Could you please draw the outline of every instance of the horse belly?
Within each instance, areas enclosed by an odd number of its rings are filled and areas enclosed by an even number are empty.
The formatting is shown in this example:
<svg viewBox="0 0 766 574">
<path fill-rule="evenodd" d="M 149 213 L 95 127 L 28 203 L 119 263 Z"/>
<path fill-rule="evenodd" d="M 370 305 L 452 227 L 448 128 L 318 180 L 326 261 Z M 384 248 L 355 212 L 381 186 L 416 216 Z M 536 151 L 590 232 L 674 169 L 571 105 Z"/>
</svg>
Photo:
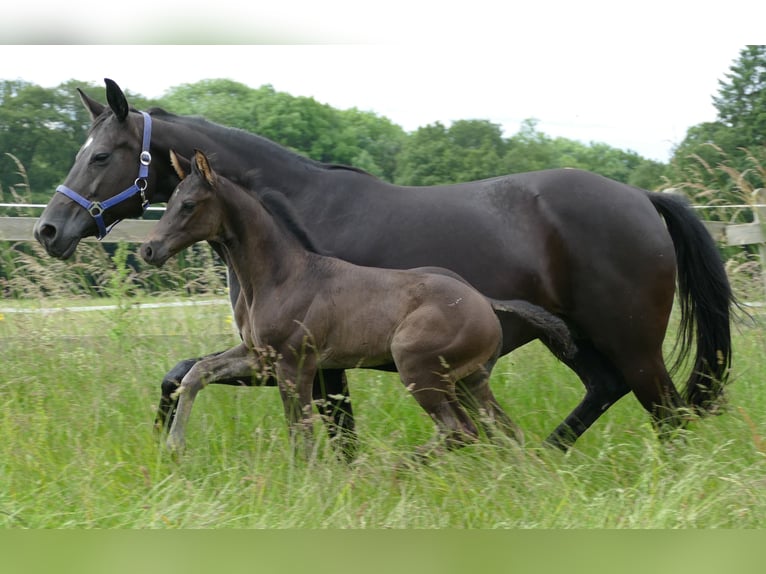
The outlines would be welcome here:
<svg viewBox="0 0 766 574">
<path fill-rule="evenodd" d="M 363 228 L 356 227 L 357 221 L 344 230 L 340 229 L 330 246 L 334 254 L 355 264 L 380 268 L 409 269 L 424 267 L 440 267 L 455 272 L 483 294 L 498 299 L 526 299 L 540 305 L 555 305 L 551 300 L 556 294 L 545 291 L 551 287 L 546 275 L 550 267 L 550 255 L 552 232 L 547 222 L 538 216 L 534 199 L 515 200 L 513 211 L 500 212 L 489 198 L 478 196 L 473 203 L 448 209 L 444 206 L 435 214 L 433 206 L 422 210 L 414 208 L 374 220 L 362 218 Z"/>
</svg>

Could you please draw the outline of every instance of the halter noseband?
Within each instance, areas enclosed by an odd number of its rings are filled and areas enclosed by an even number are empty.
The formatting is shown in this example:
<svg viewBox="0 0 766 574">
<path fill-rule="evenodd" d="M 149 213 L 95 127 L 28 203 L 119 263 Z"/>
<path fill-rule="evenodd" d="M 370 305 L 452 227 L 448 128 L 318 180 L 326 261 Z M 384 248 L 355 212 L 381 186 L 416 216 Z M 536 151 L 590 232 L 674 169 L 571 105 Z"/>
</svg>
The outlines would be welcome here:
<svg viewBox="0 0 766 574">
<path fill-rule="evenodd" d="M 59 185 L 55 191 L 63 194 L 80 205 L 94 218 L 99 230 L 97 237 L 99 240 L 104 238 L 121 219 L 117 220 L 107 227 L 104 222 L 103 215 L 107 210 L 138 194 L 140 195 L 142 211 L 144 213 L 149 205 L 144 193 L 148 184 L 147 180 L 151 161 L 150 146 L 152 120 L 149 114 L 145 112 L 140 112 L 144 119 L 142 150 L 139 157 L 139 173 L 132 186 L 113 197 L 101 202 L 88 200 L 75 191 L 63 185 Z"/>
</svg>

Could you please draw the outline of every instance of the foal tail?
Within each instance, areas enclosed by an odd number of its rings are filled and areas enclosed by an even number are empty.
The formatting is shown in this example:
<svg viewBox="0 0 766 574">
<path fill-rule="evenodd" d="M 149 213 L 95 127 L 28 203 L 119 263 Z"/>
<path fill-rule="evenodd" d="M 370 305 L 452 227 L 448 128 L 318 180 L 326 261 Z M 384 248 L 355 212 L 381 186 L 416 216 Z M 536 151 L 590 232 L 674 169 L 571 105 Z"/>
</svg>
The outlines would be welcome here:
<svg viewBox="0 0 766 574">
<path fill-rule="evenodd" d="M 493 309 L 497 312 L 504 312 L 516 314 L 538 331 L 538 336 L 559 359 L 571 358 L 576 354 L 577 348 L 569 328 L 563 320 L 544 309 L 525 300 L 512 300 L 504 301 L 489 299 Z"/>
<path fill-rule="evenodd" d="M 685 385 L 684 396 L 686 401 L 699 415 L 715 411 L 723 393 L 731 364 L 730 311 L 735 301 L 722 260 L 712 238 L 702 223 L 682 198 L 668 194 L 647 192 L 649 199 L 664 219 L 675 248 L 678 270 L 677 274 L 681 319 L 676 349 L 678 353 L 670 372 L 676 371 L 690 351 L 696 337 L 696 356 L 690 377 Z"/>
</svg>

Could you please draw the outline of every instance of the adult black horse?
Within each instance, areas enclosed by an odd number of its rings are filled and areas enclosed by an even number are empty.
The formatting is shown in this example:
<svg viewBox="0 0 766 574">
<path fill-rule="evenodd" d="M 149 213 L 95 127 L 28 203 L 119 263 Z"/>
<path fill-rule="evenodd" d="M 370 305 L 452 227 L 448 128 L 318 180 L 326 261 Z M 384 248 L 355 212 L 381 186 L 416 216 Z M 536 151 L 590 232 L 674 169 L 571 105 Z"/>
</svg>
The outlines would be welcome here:
<svg viewBox="0 0 766 574">
<path fill-rule="evenodd" d="M 622 396 L 632 391 L 662 432 L 683 425 L 685 407 L 703 413 L 714 407 L 723 391 L 731 361 L 730 314 L 733 299 L 724 267 L 711 237 L 686 203 L 673 195 L 644 191 L 582 170 L 558 169 L 510 175 L 474 182 L 432 187 L 399 187 L 353 168 L 319 163 L 294 153 L 262 137 L 192 117 L 174 115 L 159 109 L 142 112 L 131 109 L 120 87 L 106 79 L 107 107 L 79 92 L 94 122 L 69 174 L 36 223 L 35 236 L 52 257 L 69 258 L 83 237 L 104 235 L 115 221 L 140 215 L 148 203 L 166 202 L 179 181 L 168 158 L 171 148 L 188 157 L 196 147 L 208 153 L 216 171 L 255 190 L 277 190 L 287 197 L 322 249 L 359 265 L 396 268 L 439 266 L 454 270 L 491 298 L 528 300 L 563 318 L 574 334 L 579 352 L 564 362 L 580 377 L 586 389 L 585 397 L 546 440 L 565 450 Z M 680 304 L 680 359 L 697 349 L 683 396 L 674 387 L 663 357 L 662 347 L 678 281 Z M 326 407 L 349 436 L 353 436 L 353 423 L 344 372 L 324 372 L 314 396 L 327 395 Z M 510 315 L 502 317 L 505 354 L 536 337 Z M 180 363 L 165 377 L 160 411 L 172 415 L 171 393 L 194 362 L 193 358 Z M 232 305 L 236 305 L 240 289 L 230 272 Z"/>
</svg>

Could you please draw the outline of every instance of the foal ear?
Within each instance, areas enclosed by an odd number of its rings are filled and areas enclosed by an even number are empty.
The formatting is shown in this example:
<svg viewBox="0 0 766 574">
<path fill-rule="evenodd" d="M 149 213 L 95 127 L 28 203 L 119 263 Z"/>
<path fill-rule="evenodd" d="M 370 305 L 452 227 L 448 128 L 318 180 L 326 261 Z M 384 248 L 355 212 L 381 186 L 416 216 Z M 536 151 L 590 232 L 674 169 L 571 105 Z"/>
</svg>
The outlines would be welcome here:
<svg viewBox="0 0 766 574">
<path fill-rule="evenodd" d="M 126 98 L 123 92 L 117 84 L 112 80 L 105 77 L 107 102 L 120 122 L 124 121 L 128 114 L 129 110 L 129 106 Z"/>
<path fill-rule="evenodd" d="M 179 178 L 179 179 L 184 180 L 190 168 L 191 161 L 179 155 L 171 148 L 170 152 L 170 158 L 171 164 Z"/>
<path fill-rule="evenodd" d="M 214 187 L 215 183 L 215 175 L 206 156 L 202 151 L 195 149 L 195 155 L 194 162 L 192 166 L 192 171 L 197 173 L 205 178 L 209 186 Z"/>
<path fill-rule="evenodd" d="M 95 120 L 104 110 L 106 106 L 89 97 L 89 96 L 79 88 L 76 89 L 78 93 L 81 101 L 90 114 L 91 120 Z"/>
</svg>

